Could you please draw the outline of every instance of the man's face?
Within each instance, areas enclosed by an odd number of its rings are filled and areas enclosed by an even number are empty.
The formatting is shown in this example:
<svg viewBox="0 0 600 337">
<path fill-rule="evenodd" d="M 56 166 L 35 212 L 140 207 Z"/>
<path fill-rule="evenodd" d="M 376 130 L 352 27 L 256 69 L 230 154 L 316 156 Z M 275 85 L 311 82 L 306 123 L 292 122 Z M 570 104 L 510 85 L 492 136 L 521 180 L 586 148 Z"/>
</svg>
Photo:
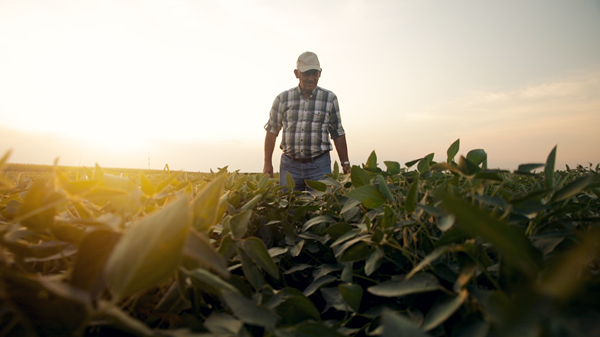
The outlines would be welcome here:
<svg viewBox="0 0 600 337">
<path fill-rule="evenodd" d="M 301 72 L 295 68 L 294 73 L 299 80 L 301 89 L 306 92 L 312 92 L 316 87 L 322 71 L 314 69 L 305 72 Z"/>
</svg>

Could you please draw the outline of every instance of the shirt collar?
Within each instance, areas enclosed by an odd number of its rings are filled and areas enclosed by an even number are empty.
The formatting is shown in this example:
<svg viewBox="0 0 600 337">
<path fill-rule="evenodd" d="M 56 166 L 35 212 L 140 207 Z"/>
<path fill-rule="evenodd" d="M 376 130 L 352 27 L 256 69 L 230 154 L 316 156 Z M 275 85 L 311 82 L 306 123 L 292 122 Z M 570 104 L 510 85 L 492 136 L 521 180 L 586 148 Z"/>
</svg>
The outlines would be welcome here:
<svg viewBox="0 0 600 337">
<path fill-rule="evenodd" d="M 303 94 L 302 95 L 302 91 L 299 84 L 296 88 L 296 90 L 297 94 L 302 96 Z M 314 95 L 319 88 L 320 87 L 316 86 L 311 93 L 311 98 Z"/>
</svg>

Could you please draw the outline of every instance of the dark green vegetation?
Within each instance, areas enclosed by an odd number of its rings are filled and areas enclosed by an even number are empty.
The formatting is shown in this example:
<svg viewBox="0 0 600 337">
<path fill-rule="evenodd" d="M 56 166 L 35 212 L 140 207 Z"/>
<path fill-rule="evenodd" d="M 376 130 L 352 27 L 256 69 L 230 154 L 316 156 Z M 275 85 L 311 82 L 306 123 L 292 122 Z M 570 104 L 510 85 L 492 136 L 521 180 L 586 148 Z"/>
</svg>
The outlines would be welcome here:
<svg viewBox="0 0 600 337">
<path fill-rule="evenodd" d="M 311 193 L 283 192 L 277 181 L 260 174 L 229 173 L 226 168 L 205 174 L 163 172 L 120 176 L 99 168 L 67 170 L 57 167 L 51 172 L 38 175 L 7 171 L 0 178 L 0 336 L 43 336 L 346 336 L 600 336 L 600 187 L 598 166 L 554 171 L 556 149 L 552 150 L 545 164 L 522 164 L 516 172 L 487 169 L 487 153 L 476 149 L 454 162 L 459 146 L 458 140 L 448 150 L 446 162 L 434 163 L 432 154 L 405 164 L 387 161 L 379 168 L 374 151 L 363 166 L 353 166 L 351 175 L 341 175 L 336 163 L 331 178 L 309 182 Z M 0 162 L 0 169 L 7 161 L 8 153 Z"/>
</svg>

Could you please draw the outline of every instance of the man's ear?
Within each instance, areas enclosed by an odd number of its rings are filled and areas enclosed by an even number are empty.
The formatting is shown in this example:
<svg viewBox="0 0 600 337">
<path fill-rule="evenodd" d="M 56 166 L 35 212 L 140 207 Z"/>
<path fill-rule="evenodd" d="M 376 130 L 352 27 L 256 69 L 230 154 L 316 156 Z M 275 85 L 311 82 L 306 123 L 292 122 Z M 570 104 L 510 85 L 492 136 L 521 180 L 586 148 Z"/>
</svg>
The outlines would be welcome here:
<svg viewBox="0 0 600 337">
<path fill-rule="evenodd" d="M 299 71 L 296 69 L 294 69 L 294 73 L 296 78 L 299 78 Z"/>
</svg>

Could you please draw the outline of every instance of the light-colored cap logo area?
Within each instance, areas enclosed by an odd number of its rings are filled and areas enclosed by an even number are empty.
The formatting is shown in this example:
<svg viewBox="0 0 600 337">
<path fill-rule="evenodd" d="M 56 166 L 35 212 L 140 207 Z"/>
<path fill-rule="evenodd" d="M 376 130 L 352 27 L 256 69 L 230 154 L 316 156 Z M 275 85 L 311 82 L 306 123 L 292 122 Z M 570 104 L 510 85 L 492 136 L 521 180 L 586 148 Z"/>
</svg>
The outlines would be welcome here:
<svg viewBox="0 0 600 337">
<path fill-rule="evenodd" d="M 320 63 L 316 54 L 308 51 L 303 53 L 298 57 L 297 64 L 297 69 L 301 72 L 305 72 L 309 70 L 315 69 L 320 71 L 321 70 Z"/>
</svg>

